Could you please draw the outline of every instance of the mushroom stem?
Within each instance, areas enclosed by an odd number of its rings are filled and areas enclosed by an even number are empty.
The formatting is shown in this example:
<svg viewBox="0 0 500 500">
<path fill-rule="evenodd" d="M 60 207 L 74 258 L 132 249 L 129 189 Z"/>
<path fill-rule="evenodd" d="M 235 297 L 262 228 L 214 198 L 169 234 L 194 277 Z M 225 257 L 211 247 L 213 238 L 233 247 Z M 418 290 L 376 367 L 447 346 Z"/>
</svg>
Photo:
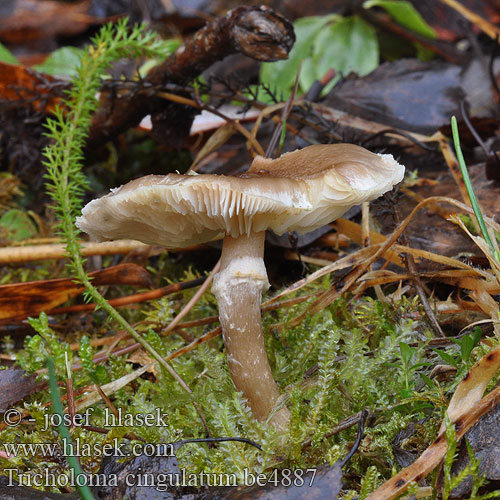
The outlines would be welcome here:
<svg viewBox="0 0 500 500">
<path fill-rule="evenodd" d="M 263 259 L 265 231 L 235 238 L 228 236 L 224 238 L 220 270 L 214 278 L 212 290 L 218 301 L 220 318 L 230 372 L 235 386 L 248 401 L 254 415 L 259 420 L 266 419 L 276 403 L 280 393 L 271 371 L 264 344 L 260 305 L 263 292 L 270 288 Z M 277 428 L 286 428 L 290 413 L 283 407 L 272 416 L 271 421 Z"/>
</svg>

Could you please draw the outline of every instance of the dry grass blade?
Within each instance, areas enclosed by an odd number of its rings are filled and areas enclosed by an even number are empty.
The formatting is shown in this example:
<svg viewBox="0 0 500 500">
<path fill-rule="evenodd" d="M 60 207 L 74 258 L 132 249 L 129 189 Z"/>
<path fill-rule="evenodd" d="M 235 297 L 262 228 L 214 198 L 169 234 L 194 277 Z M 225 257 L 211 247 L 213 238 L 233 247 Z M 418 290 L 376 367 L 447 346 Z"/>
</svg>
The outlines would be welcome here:
<svg viewBox="0 0 500 500">
<path fill-rule="evenodd" d="M 268 106 L 261 110 L 251 131 L 251 135 L 254 140 L 256 140 L 257 134 L 263 120 L 268 116 L 282 109 L 286 106 L 286 103 L 282 102 L 269 106 Z M 250 143 L 247 143 L 248 148 Z"/>
<path fill-rule="evenodd" d="M 340 233 L 350 238 L 354 242 L 363 247 L 365 238 L 363 234 L 363 230 L 362 225 L 358 224 L 347 219 L 340 218 L 334 223 L 338 233 Z M 391 247 L 384 255 L 385 259 L 401 267 L 404 267 L 404 263 L 398 252 L 394 251 Z M 387 237 L 375 231 L 371 230 L 369 232 L 369 239 L 372 244 L 383 244 L 387 239 Z"/>
<path fill-rule="evenodd" d="M 296 75 L 295 82 L 292 92 L 286 103 L 285 107 L 283 108 L 280 122 L 276 125 L 275 129 L 272 135 L 267 148 L 265 158 L 273 158 L 273 152 L 280 139 L 280 136 L 284 138 L 283 134 L 287 128 L 283 129 L 285 127 L 297 93 L 302 65 L 302 61 L 298 67 Z"/>
<path fill-rule="evenodd" d="M 480 269 L 476 269 L 458 260 L 429 252 L 424 250 L 416 249 L 394 243 L 416 214 L 421 208 L 438 203 L 448 203 L 454 205 L 468 214 L 473 214 L 472 208 L 452 198 L 437 196 L 428 198 L 420 202 L 409 215 L 391 235 L 387 237 L 374 231 L 370 231 L 370 238 L 374 243 L 368 247 L 358 250 L 339 260 L 324 267 L 291 285 L 281 292 L 263 303 L 263 305 L 269 304 L 283 297 L 300 289 L 318 279 L 328 274 L 339 270 L 358 265 L 363 266 L 363 271 L 359 273 L 359 278 L 373 261 L 381 257 L 403 267 L 402 259 L 398 256 L 398 252 L 410 253 L 417 258 L 425 258 L 438 263 L 462 269 L 467 269 L 481 276 L 487 280 L 491 280 L 495 277 L 490 273 Z M 357 243 L 361 243 L 361 228 L 358 224 L 339 218 L 336 222 L 337 229 L 351 238 Z M 485 222 L 496 231 L 500 231 L 500 225 L 490 218 L 486 217 Z"/>
<path fill-rule="evenodd" d="M 460 270 L 446 270 L 442 271 L 424 272 L 420 273 L 421 278 L 435 281 L 438 280 L 448 284 L 452 284 L 470 290 L 474 290 L 480 287 L 481 281 L 472 277 L 476 274 L 474 271 Z M 381 285 L 393 283 L 404 280 L 410 280 L 412 276 L 410 272 L 401 274 L 392 271 L 384 270 L 378 270 L 376 271 L 368 272 L 359 278 L 359 286 L 353 292 L 358 295 L 367 289 L 375 285 Z M 461 286 L 462 279 L 472 278 L 465 282 L 468 286 Z"/>
<path fill-rule="evenodd" d="M 216 328 L 199 337 L 189 344 L 165 357 L 165 361 L 170 361 L 174 359 L 191 351 L 203 343 L 208 341 L 216 337 L 222 333 L 222 329 L 220 326 Z"/>
<path fill-rule="evenodd" d="M 490 264 L 491 268 L 494 272 L 500 284 L 500 264 L 494 256 L 490 247 L 487 243 L 482 237 L 478 236 L 474 236 L 468 229 L 460 218 L 456 216 L 450 216 L 448 219 L 460 226 L 462 229 L 472 240 L 481 250 L 487 258 Z M 493 248 L 498 252 L 498 245 L 496 239 L 494 235 L 490 235 L 494 246 Z"/>
<path fill-rule="evenodd" d="M 456 206 L 468 213 L 473 214 L 472 208 L 456 200 L 446 197 L 437 196 L 431 197 L 419 203 L 386 240 L 383 244 L 378 245 L 378 249 L 369 257 L 362 262 L 351 274 L 347 279 L 343 287 L 339 290 L 335 289 L 331 289 L 327 291 L 315 302 L 310 306 L 308 310 L 293 320 L 291 324 L 300 324 L 306 314 L 314 313 L 326 307 L 343 293 L 350 289 L 357 279 L 361 277 L 375 260 L 381 257 L 389 250 L 405 229 L 418 211 L 427 205 L 439 202 L 445 202 Z M 485 222 L 496 230 L 499 225 L 490 218 L 485 217 Z"/>
<path fill-rule="evenodd" d="M 370 214 L 370 202 L 363 202 L 362 207 L 362 221 L 361 230 L 362 246 L 366 247 L 370 245 L 371 241 L 370 234 L 370 223 L 371 219 Z M 377 299 L 381 302 L 387 302 L 387 299 L 384 294 L 382 288 L 378 285 L 374 285 L 374 289 Z M 370 266 L 370 270 L 372 270 L 372 266 Z"/>
<path fill-rule="evenodd" d="M 360 249 L 341 259 L 325 266 L 317 271 L 291 285 L 281 292 L 261 304 L 266 306 L 280 299 L 285 296 L 298 290 L 329 273 L 347 268 L 361 263 L 375 252 L 376 252 L 379 245 L 372 245 L 369 247 Z"/>
<path fill-rule="evenodd" d="M 103 393 L 108 397 L 131 382 L 139 377 L 154 365 L 154 363 L 150 363 L 120 378 L 102 386 L 101 389 Z M 101 396 L 94 386 L 94 392 L 93 392 L 82 397 L 75 401 L 75 410 L 78 411 L 82 410 L 93 404 L 97 403 L 101 398 Z"/>
<path fill-rule="evenodd" d="M 487 291 L 485 281 L 480 281 L 478 285 L 471 293 L 471 297 L 481 309 L 491 317 L 494 325 L 494 331 L 497 338 L 500 338 L 499 308 L 498 304 Z M 459 225 L 482 251 L 489 261 L 491 268 L 495 274 L 494 283 L 500 285 L 500 264 L 493 253 L 494 252 L 498 253 L 498 247 L 495 237 L 492 238 L 493 248 L 481 237 L 472 235 L 460 218 L 453 216 L 452 220 Z"/>
<path fill-rule="evenodd" d="M 500 287 L 496 278 L 492 273 L 479 268 L 474 268 L 467 264 L 456 259 L 431 252 L 402 245 L 394 244 L 389 251 L 382 257 L 396 264 L 401 264 L 401 259 L 398 255 L 402 253 L 412 255 L 416 262 L 424 259 L 456 269 L 430 272 L 419 272 L 420 276 L 426 279 L 437 280 L 469 290 L 483 290 L 491 294 L 500 293 Z M 358 294 L 373 286 L 396 282 L 413 278 L 409 273 L 400 274 L 384 270 L 365 273 L 359 280 L 361 284 L 354 292 Z M 358 244 L 362 241 L 360 237 L 361 231 L 361 226 L 349 220 L 339 219 L 337 223 L 337 230 L 346 235 Z M 371 230 L 370 237 L 376 242 L 381 243 L 386 241 L 387 237 Z"/>
<path fill-rule="evenodd" d="M 401 267 L 405 267 L 403 261 L 399 254 L 403 253 L 412 255 L 418 263 L 422 259 L 424 259 L 444 265 L 461 269 L 467 269 L 471 270 L 487 279 L 493 278 L 492 274 L 486 271 L 480 269 L 476 269 L 456 259 L 420 249 L 415 249 L 404 245 L 394 244 L 384 253 L 383 258 Z M 338 232 L 348 236 L 351 240 L 360 245 L 362 244 L 361 231 L 361 226 L 354 222 L 344 219 L 338 219 L 335 223 Z M 388 237 L 372 230 L 370 233 L 370 240 L 374 243 L 382 243 L 386 242 Z"/>
<path fill-rule="evenodd" d="M 198 153 L 189 170 L 191 172 L 196 172 L 200 162 L 204 159 L 210 154 L 223 145 L 233 136 L 235 132 L 235 128 L 233 124 L 229 122 L 225 124 L 219 128 L 212 134 L 204 145 Z"/>
</svg>

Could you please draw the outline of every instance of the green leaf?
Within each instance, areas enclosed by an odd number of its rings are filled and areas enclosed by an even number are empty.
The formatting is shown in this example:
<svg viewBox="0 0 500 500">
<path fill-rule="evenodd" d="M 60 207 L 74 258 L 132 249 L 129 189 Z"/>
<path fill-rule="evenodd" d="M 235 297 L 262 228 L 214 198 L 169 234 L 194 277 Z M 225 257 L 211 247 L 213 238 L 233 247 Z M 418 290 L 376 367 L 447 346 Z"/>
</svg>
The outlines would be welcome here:
<svg viewBox="0 0 500 500">
<path fill-rule="evenodd" d="M 433 348 L 435 349 L 431 349 L 438 354 L 445 362 L 457 368 L 458 370 L 458 364 L 456 360 L 449 354 L 439 349 Z"/>
<path fill-rule="evenodd" d="M 15 57 L 4 45 L 0 43 L 0 62 L 2 62 L 15 65 L 19 64 L 19 63 Z"/>
<path fill-rule="evenodd" d="M 421 373 L 420 374 L 420 375 L 422 379 L 425 383 L 429 389 L 434 390 L 436 387 L 434 383 L 430 377 L 425 374 Z"/>
<path fill-rule="evenodd" d="M 468 360 L 472 351 L 474 347 L 473 339 L 467 335 L 461 339 L 461 342 L 459 342 L 462 360 L 466 361 Z"/>
<path fill-rule="evenodd" d="M 261 82 L 268 85 L 272 88 L 276 88 L 278 92 L 283 92 L 283 100 L 288 97 L 295 82 L 297 72 L 301 62 L 310 55 L 315 37 L 325 25 L 337 17 L 335 16 L 315 16 L 298 19 L 294 24 L 294 28 L 296 37 L 296 41 L 291 51 L 287 60 L 279 61 L 271 63 L 265 63 L 261 64 L 260 79 Z"/>
<path fill-rule="evenodd" d="M 482 337 L 482 331 L 480 327 L 478 326 L 476 326 L 473 330 L 470 336 L 473 340 L 474 344 L 474 347 L 478 344 Z"/>
<path fill-rule="evenodd" d="M 321 78 L 324 75 L 318 76 L 317 66 L 312 57 L 307 57 L 303 62 L 299 81 L 300 89 L 307 91 L 317 79 Z"/>
<path fill-rule="evenodd" d="M 460 339 L 451 339 L 460 346 L 462 360 L 467 361 L 470 357 L 472 351 L 479 341 L 481 339 L 482 333 L 481 329 L 477 326 L 472 333 L 464 336 Z"/>
<path fill-rule="evenodd" d="M 344 18 L 324 28 L 315 39 L 313 49 L 313 59 L 315 63 L 315 69 L 316 79 L 321 78 L 329 69 L 333 68 L 337 71 L 346 75 L 351 72 L 355 72 L 360 76 L 364 76 L 374 70 L 379 65 L 379 46 L 374 28 L 359 17 Z"/>
<path fill-rule="evenodd" d="M 427 24 L 420 14 L 413 6 L 410 2 L 401 0 L 368 0 L 363 3 L 363 7 L 367 9 L 376 6 L 384 8 L 394 19 L 399 24 L 419 34 L 429 38 L 437 38 L 437 34 L 433 28 Z"/>
<path fill-rule="evenodd" d="M 400 342 L 399 344 L 401 355 L 401 357 L 405 365 L 409 365 L 413 356 L 415 352 L 415 349 L 411 347 L 407 344 L 404 342 Z"/>
<path fill-rule="evenodd" d="M 412 397 L 414 392 L 413 389 L 407 388 L 400 390 L 400 395 L 402 399 L 408 399 Z"/>
<path fill-rule="evenodd" d="M 34 237 L 37 233 L 37 229 L 27 213 L 18 209 L 12 209 L 4 213 L 0 219 L 0 233 L 4 238 L 17 241 Z"/>
<path fill-rule="evenodd" d="M 55 76 L 68 76 L 72 77 L 76 75 L 76 71 L 80 64 L 83 52 L 83 51 L 75 47 L 63 47 L 56 50 L 41 64 L 34 66 L 36 70 Z"/>
</svg>

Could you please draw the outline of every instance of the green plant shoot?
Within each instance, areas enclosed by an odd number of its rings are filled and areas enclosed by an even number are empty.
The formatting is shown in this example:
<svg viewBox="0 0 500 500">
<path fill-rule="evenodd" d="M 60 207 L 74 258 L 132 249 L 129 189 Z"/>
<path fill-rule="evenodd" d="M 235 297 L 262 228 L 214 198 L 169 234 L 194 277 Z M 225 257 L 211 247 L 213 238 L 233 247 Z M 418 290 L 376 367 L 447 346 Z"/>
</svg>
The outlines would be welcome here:
<svg viewBox="0 0 500 500">
<path fill-rule="evenodd" d="M 483 237 L 490 248 L 493 255 L 497 262 L 500 262 L 500 256 L 493 244 L 488 231 L 476 196 L 472 185 L 461 149 L 457 121 L 455 116 L 452 116 L 451 120 L 451 124 L 454 143 L 457 158 L 461 172 L 469 197 L 474 213 L 476 217 Z"/>
</svg>

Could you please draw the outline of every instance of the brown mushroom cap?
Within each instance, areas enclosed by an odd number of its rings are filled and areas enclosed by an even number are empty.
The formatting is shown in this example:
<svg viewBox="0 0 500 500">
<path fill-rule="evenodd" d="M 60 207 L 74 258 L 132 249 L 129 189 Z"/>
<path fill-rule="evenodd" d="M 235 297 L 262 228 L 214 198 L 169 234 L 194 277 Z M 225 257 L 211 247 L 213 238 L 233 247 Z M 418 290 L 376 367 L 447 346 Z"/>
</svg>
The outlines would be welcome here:
<svg viewBox="0 0 500 500">
<path fill-rule="evenodd" d="M 353 206 L 375 198 L 389 190 L 403 178 L 405 168 L 388 155 L 377 155 L 357 146 L 349 144 L 312 146 L 286 154 L 275 160 L 256 157 L 247 173 L 238 177 L 214 175 L 187 175 L 169 174 L 165 176 L 151 175 L 135 180 L 86 205 L 77 221 L 77 226 L 98 240 L 133 238 L 151 244 L 158 244 L 171 248 L 209 241 L 225 235 L 234 237 L 270 229 L 279 234 L 292 230 L 305 233 L 336 219 Z"/>
</svg>

